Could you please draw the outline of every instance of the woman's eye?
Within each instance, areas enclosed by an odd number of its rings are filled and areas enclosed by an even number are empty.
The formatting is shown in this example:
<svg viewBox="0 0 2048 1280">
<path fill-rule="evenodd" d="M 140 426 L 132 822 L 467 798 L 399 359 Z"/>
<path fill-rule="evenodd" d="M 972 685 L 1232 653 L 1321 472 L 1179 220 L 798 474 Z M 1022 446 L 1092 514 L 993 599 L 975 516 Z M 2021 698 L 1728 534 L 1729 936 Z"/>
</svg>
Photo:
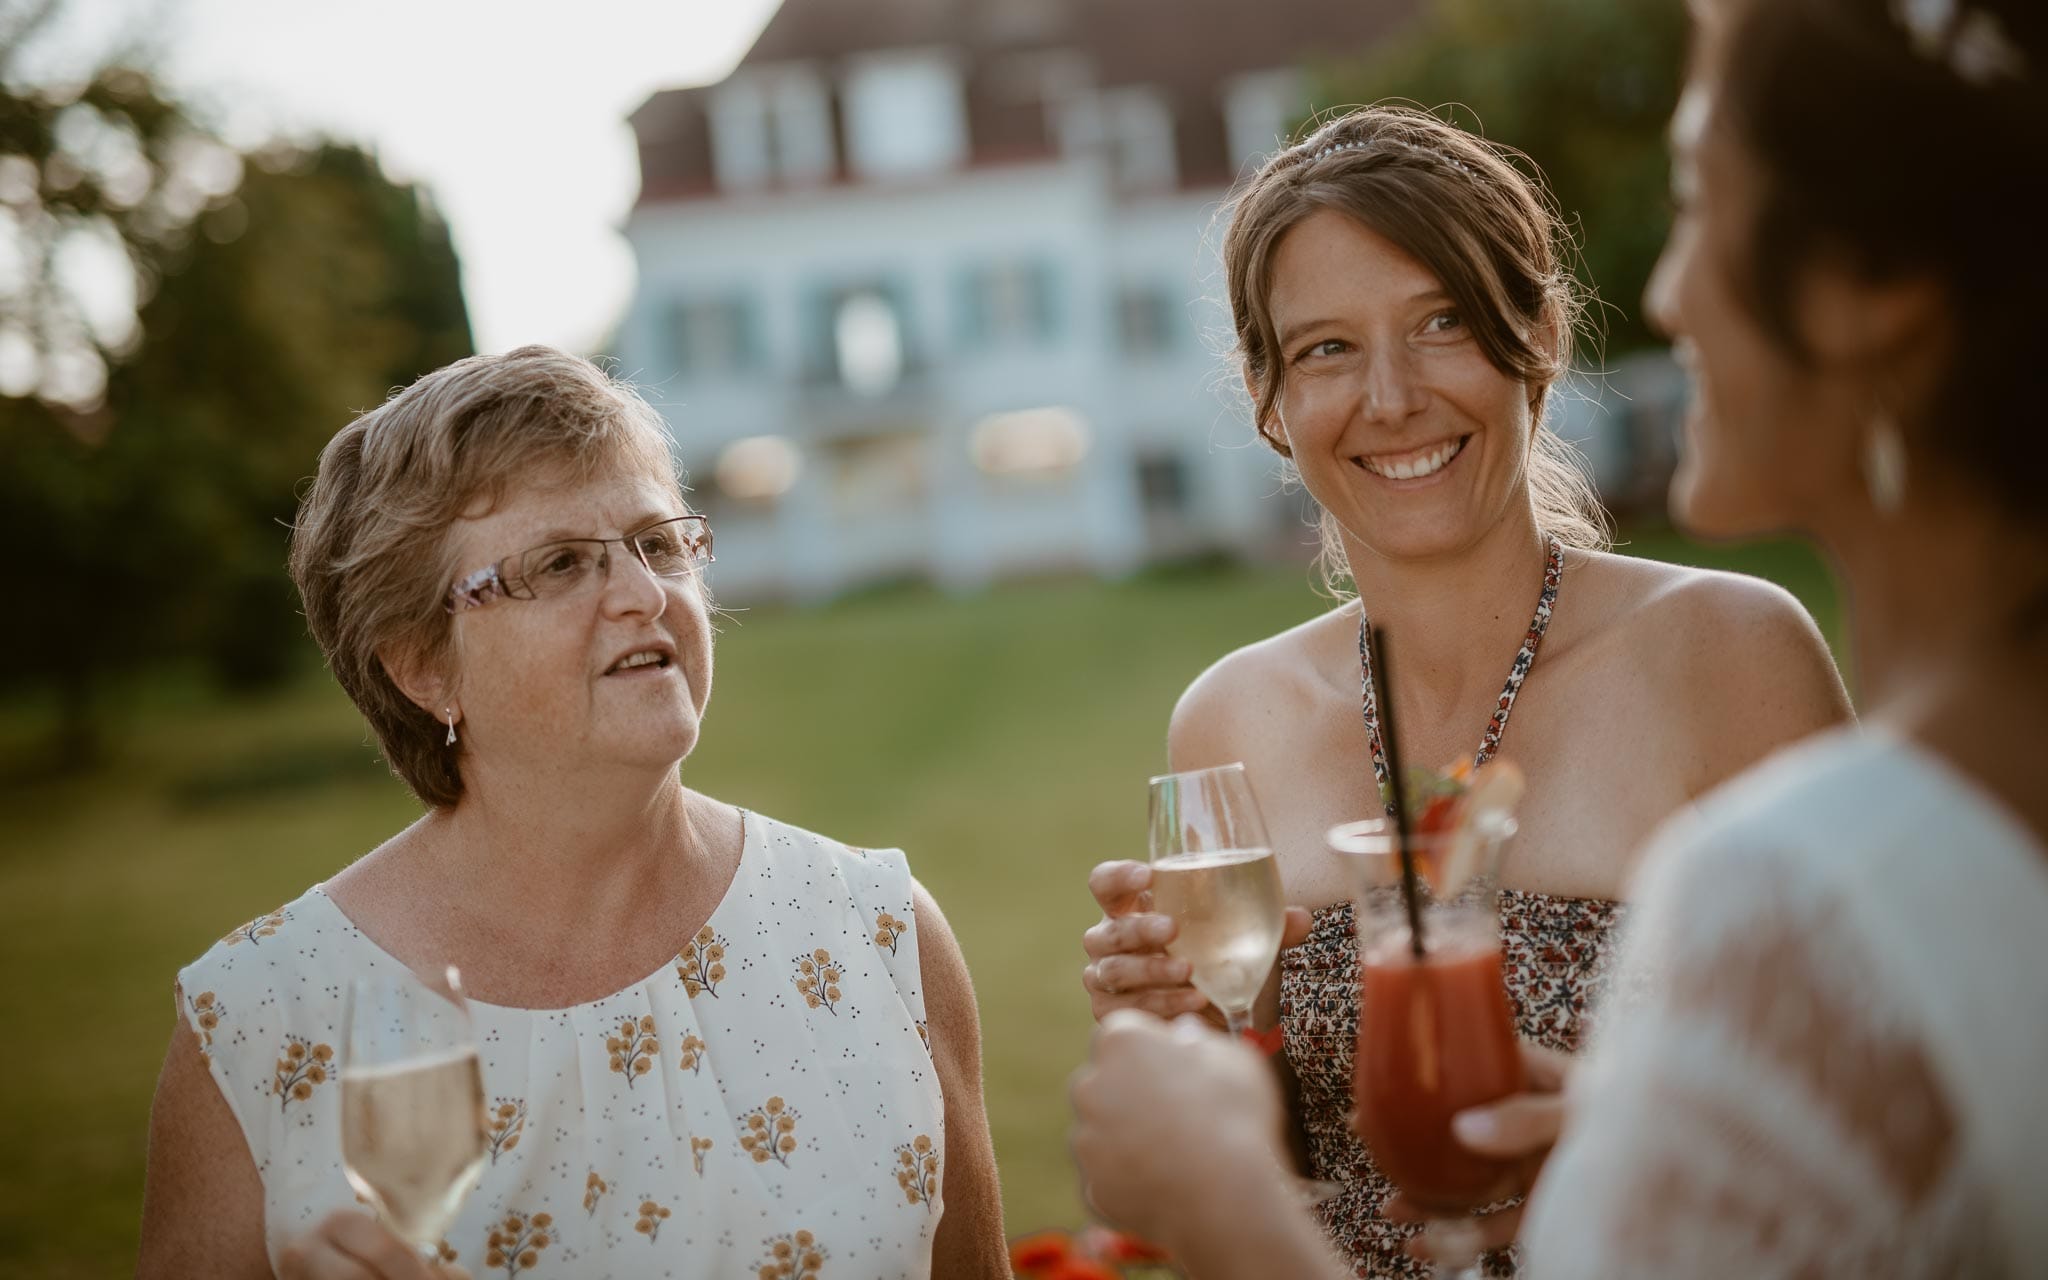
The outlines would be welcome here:
<svg viewBox="0 0 2048 1280">
<path fill-rule="evenodd" d="M 1297 361 L 1314 357 L 1332 356 L 1340 354 L 1347 348 L 1341 340 L 1327 339 L 1310 345 L 1302 350 L 1296 357 Z"/>
<path fill-rule="evenodd" d="M 561 548 L 548 555 L 543 562 L 539 572 L 550 575 L 564 575 L 574 573 L 581 566 L 583 558 L 581 552 L 571 548 Z"/>
<path fill-rule="evenodd" d="M 1462 320 L 1455 311 L 1446 310 L 1435 314 L 1426 324 L 1427 331 L 1431 333 L 1453 332 L 1462 327 Z"/>
</svg>

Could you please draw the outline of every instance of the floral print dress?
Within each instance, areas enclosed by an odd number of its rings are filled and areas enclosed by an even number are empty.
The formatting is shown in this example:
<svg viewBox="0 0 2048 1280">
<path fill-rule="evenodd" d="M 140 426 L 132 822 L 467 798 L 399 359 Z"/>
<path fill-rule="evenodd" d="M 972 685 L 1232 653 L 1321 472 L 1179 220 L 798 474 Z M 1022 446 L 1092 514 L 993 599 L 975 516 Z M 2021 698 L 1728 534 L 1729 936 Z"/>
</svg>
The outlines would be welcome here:
<svg viewBox="0 0 2048 1280">
<path fill-rule="evenodd" d="M 748 813 L 740 869 L 708 923 L 660 970 L 609 997 L 563 1009 L 519 1009 L 472 1002 L 489 1123 L 486 1170 L 442 1242 L 441 1255 L 483 1277 L 897 1278 L 929 1276 L 932 1238 L 943 1209 L 943 1100 L 928 1048 L 909 868 L 901 851 L 863 851 Z M 358 1202 L 342 1171 L 340 1129 L 347 990 L 354 977 L 405 972 L 315 887 L 292 903 L 234 931 L 179 974 L 180 1003 L 246 1139 L 264 1185 L 266 1238 L 274 1264 L 282 1246 L 333 1210 Z"/>
<path fill-rule="evenodd" d="M 1394 1191 L 1352 1129 L 1353 1069 L 1359 1014 L 1358 942 L 1353 904 L 1345 900 L 1315 910 L 1307 940 L 1281 955 L 1280 1011 L 1283 1048 L 1299 1084 L 1298 1108 L 1312 1177 L 1342 1184 L 1342 1191 L 1315 1208 L 1324 1230 L 1361 1276 L 1427 1279 L 1433 1270 L 1402 1251 L 1420 1227 L 1388 1221 L 1382 1214 Z M 1588 1029 L 1588 1013 L 1604 996 L 1623 909 L 1615 902 L 1505 889 L 1500 894 L 1503 975 L 1520 1037 L 1556 1050 L 1577 1052 Z M 1554 608 L 1563 573 L 1564 547 L 1551 538 L 1537 607 L 1474 757 L 1482 764 L 1498 751 L 1516 696 L 1533 665 Z M 1380 729 L 1367 620 L 1361 615 L 1359 644 L 1363 708 L 1369 759 L 1383 792 L 1391 783 Z M 1513 1275 L 1512 1250 L 1486 1256 L 1486 1274 Z"/>
</svg>

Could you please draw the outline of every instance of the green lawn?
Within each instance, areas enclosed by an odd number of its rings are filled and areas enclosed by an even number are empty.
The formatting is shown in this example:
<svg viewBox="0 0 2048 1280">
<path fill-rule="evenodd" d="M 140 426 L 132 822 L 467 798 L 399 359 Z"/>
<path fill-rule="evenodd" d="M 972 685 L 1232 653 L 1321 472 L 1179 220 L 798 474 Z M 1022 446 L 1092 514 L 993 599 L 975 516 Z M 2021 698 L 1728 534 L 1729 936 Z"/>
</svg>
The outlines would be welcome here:
<svg viewBox="0 0 2048 1280">
<path fill-rule="evenodd" d="M 720 639 L 718 685 L 702 748 L 686 767 L 691 783 L 716 795 L 858 844 L 899 844 L 948 913 L 975 975 L 985 1026 L 988 1095 L 1012 1231 L 1081 1221 L 1066 1160 L 1064 1079 L 1084 1050 L 1089 1018 L 1078 985 L 1080 931 L 1093 919 L 1084 873 L 1099 858 L 1140 852 L 1144 777 L 1162 764 L 1164 720 L 1178 691 L 1215 656 L 1324 608 L 1301 569 L 1157 574 L 1120 584 L 1068 581 L 1016 585 L 964 600 L 915 591 L 877 594 L 816 611 L 754 611 L 727 622 Z M 0 1018 L 18 1034 L 0 1088 L 0 1276 L 113 1276 L 133 1267 L 149 1096 L 172 1020 L 172 973 L 228 929 L 329 874 L 417 813 L 407 794 L 374 763 L 355 713 L 325 678 L 312 678 L 268 700 L 225 702 L 172 679 L 133 692 L 108 766 L 63 783 L 0 783 L 0 932 L 7 959 Z M 1836 635 L 1832 587 L 1811 556 L 1784 546 L 1709 552 L 1646 533 L 1629 550 L 1756 571 L 1790 586 Z M 16 761 L 41 724 L 32 705 L 0 711 L 0 751 Z"/>
</svg>

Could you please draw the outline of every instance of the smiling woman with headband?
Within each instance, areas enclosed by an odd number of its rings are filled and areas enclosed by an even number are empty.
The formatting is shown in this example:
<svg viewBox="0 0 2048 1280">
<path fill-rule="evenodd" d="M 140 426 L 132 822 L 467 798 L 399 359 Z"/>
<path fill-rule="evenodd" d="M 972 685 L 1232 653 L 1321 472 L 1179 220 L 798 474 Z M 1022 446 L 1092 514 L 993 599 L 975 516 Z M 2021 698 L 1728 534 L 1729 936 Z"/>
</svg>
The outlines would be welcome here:
<svg viewBox="0 0 2048 1280">
<path fill-rule="evenodd" d="M 1289 462 L 1321 510 L 1325 563 L 1355 586 L 1354 596 L 1322 616 L 1225 657 L 1190 687 L 1173 713 L 1167 747 L 1175 770 L 1243 760 L 1269 820 L 1289 901 L 1302 906 L 1265 1020 L 1278 1019 L 1308 1174 L 1343 1188 L 1319 1210 L 1326 1229 L 1356 1263 L 1389 1275 L 1421 1270 L 1402 1250 L 1415 1228 L 1387 1218 L 1391 1189 L 1348 1123 L 1358 1004 L 1356 936 L 1347 883 L 1323 848 L 1331 825 L 1380 812 L 1387 771 L 1365 658 L 1368 626 L 1397 635 L 1403 671 L 1390 692 L 1410 766 L 1512 758 L 1529 780 L 1501 902 L 1508 987 L 1522 1035 L 1555 1051 L 1576 1051 L 1599 1001 L 1631 854 L 1660 820 L 1780 746 L 1848 716 L 1842 685 L 1812 621 L 1788 594 L 1762 581 L 1609 554 L 1598 504 L 1545 419 L 1570 360 L 1581 295 L 1564 262 L 1565 228 L 1520 160 L 1425 112 L 1378 106 L 1335 118 L 1269 160 L 1234 199 L 1222 254 L 1240 365 L 1258 434 Z M 1097 867 L 1091 882 L 1105 917 L 1088 932 L 1085 980 L 1098 1017 L 1123 1006 L 1170 1014 L 1201 1008 L 1182 961 L 1162 954 L 1171 919 L 1138 910 L 1149 869 L 1121 861 Z"/>
<path fill-rule="evenodd" d="M 712 684 L 711 530 L 683 501 L 664 428 L 650 406 L 586 361 L 545 347 L 468 359 L 427 376 L 337 434 L 301 507 L 290 560 L 314 638 L 426 814 L 326 882 L 227 937 L 179 975 L 179 1015 L 152 1115 L 140 1276 L 426 1277 L 428 1265 L 358 1205 L 342 1167 L 345 998 L 352 978 L 459 968 L 473 1009 L 484 1096 L 491 1100 L 489 1162 L 439 1247 L 473 1272 L 724 1278 L 773 1268 L 913 1277 L 1007 1275 L 993 1155 L 982 1102 L 977 1011 L 958 943 L 897 850 L 856 850 L 686 788 L 677 768 L 698 744 Z"/>
</svg>

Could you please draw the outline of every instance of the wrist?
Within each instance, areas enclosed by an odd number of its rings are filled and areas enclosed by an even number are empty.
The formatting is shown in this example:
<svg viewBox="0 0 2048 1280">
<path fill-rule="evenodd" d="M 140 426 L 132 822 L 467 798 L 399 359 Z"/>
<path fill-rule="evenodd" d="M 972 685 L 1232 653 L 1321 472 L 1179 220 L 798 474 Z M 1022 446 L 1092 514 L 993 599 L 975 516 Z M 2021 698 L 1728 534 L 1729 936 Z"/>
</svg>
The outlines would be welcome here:
<svg viewBox="0 0 2048 1280">
<path fill-rule="evenodd" d="M 1276 1274 L 1306 1277 L 1314 1276 L 1323 1254 L 1319 1233 L 1293 1193 L 1291 1178 L 1280 1163 L 1276 1153 L 1262 1147 L 1255 1150 L 1216 1152 L 1211 1175 L 1203 1179 L 1160 1242 L 1192 1280 L 1233 1280 L 1237 1277 Z"/>
</svg>

